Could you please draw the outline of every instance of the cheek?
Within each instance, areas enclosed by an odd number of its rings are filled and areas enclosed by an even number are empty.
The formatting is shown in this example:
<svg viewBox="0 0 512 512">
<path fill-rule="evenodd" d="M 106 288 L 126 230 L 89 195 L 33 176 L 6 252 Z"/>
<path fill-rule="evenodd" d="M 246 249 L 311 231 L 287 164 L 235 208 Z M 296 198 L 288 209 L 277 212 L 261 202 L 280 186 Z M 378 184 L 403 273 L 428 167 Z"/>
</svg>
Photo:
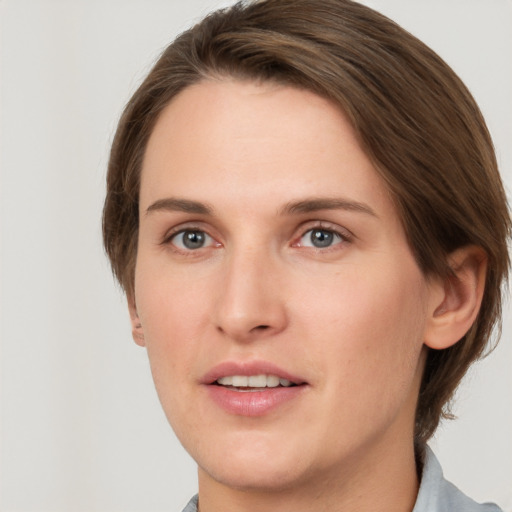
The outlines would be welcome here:
<svg viewBox="0 0 512 512">
<path fill-rule="evenodd" d="M 137 307 L 147 340 L 151 344 L 165 344 L 170 349 L 187 332 L 192 338 L 194 334 L 190 327 L 198 328 L 204 324 L 204 319 L 207 299 L 212 293 L 210 281 L 198 273 L 196 267 L 187 272 L 173 268 L 163 257 L 164 264 L 159 265 L 155 258 L 147 263 L 140 257 L 141 261 L 137 266 L 135 285 Z"/>
<path fill-rule="evenodd" d="M 184 392 L 186 392 L 183 382 L 190 377 L 194 363 L 197 359 L 199 341 L 206 324 L 206 319 L 204 297 L 209 297 L 203 281 L 192 281 L 185 277 L 181 278 L 150 266 L 146 269 L 141 264 L 136 274 L 136 303 L 143 330 L 152 373 L 157 391 L 167 413 L 173 406 L 175 395 L 171 392 L 178 387 Z"/>
<path fill-rule="evenodd" d="M 303 306 L 303 330 L 309 347 L 302 355 L 316 365 L 319 386 L 318 401 L 318 417 L 312 415 L 308 420 L 321 437 L 331 440 L 327 451 L 334 454 L 342 449 L 347 439 L 372 438 L 376 433 L 384 431 L 397 420 L 407 432 L 411 431 L 421 372 L 422 336 L 425 318 L 421 279 L 413 272 L 408 277 L 399 272 L 394 275 L 388 272 L 386 277 L 353 271 L 339 279 L 325 284 L 323 298 L 319 295 Z M 410 289 L 418 291 L 417 295 L 411 296 Z"/>
<path fill-rule="evenodd" d="M 401 387 L 413 379 L 423 342 L 426 314 L 426 289 L 423 277 L 415 265 L 396 268 L 390 265 L 384 270 L 374 272 L 354 267 L 319 287 L 322 291 L 313 295 L 310 300 L 301 304 L 302 327 L 305 332 L 305 339 L 316 340 L 310 348 L 317 354 L 316 359 L 322 360 L 328 368 L 336 367 L 339 381 L 349 382 L 367 381 L 366 387 L 373 385 L 382 386 L 396 384 Z"/>
</svg>

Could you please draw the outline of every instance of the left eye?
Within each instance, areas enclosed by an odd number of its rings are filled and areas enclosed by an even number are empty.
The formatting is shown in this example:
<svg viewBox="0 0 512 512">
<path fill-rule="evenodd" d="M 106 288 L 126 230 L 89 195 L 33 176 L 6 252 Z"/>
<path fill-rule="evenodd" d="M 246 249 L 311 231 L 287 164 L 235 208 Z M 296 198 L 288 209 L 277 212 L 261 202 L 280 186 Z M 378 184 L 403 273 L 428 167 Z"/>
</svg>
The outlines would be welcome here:
<svg viewBox="0 0 512 512">
<path fill-rule="evenodd" d="M 300 238 L 299 245 L 303 247 L 326 248 L 344 241 L 344 238 L 339 234 L 334 231 L 320 228 L 316 228 L 307 231 L 304 235 Z"/>
<path fill-rule="evenodd" d="M 203 248 L 212 245 L 214 241 L 213 238 L 203 231 L 199 230 L 183 230 L 172 237 L 170 241 L 174 245 L 178 248 L 182 250 L 195 250 Z"/>
</svg>

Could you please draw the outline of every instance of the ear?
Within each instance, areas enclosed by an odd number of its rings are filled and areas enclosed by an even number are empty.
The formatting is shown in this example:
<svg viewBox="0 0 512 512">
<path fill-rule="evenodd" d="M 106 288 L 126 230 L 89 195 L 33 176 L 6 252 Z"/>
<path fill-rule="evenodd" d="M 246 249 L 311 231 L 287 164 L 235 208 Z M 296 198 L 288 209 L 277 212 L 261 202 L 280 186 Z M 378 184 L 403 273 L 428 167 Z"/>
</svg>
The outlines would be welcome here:
<svg viewBox="0 0 512 512">
<path fill-rule="evenodd" d="M 467 246 L 457 250 L 450 255 L 448 262 L 453 274 L 444 279 L 434 280 L 431 287 L 437 289 L 431 295 L 433 302 L 429 307 L 429 314 L 424 342 L 428 347 L 438 350 L 448 348 L 456 343 L 466 334 L 473 324 L 478 314 L 483 297 L 487 267 L 487 256 L 482 248 L 475 246 Z"/>
<path fill-rule="evenodd" d="M 133 339 L 138 346 L 145 347 L 145 339 L 143 330 L 141 322 L 139 318 L 134 297 L 128 297 L 127 299 L 132 331 L 132 335 Z"/>
</svg>

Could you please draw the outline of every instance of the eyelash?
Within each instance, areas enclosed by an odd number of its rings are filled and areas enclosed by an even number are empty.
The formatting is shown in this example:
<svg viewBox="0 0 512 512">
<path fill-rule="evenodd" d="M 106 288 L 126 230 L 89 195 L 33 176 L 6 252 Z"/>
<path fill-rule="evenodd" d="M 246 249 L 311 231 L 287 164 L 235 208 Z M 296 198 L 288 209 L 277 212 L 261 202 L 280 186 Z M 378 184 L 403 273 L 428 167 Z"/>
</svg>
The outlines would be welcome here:
<svg viewBox="0 0 512 512">
<path fill-rule="evenodd" d="M 307 249 L 311 249 L 318 252 L 326 252 L 330 250 L 336 250 L 335 248 L 340 245 L 344 245 L 351 242 L 354 237 L 348 230 L 331 225 L 327 225 L 323 222 L 318 222 L 314 224 L 308 223 L 307 229 L 302 228 L 300 236 L 294 239 L 291 245 L 293 247 L 301 247 Z M 223 246 L 202 227 L 191 225 L 166 233 L 160 245 L 169 246 L 177 253 L 189 256 L 193 256 L 202 249 L 206 249 L 211 247 L 216 248 Z M 175 242 L 178 237 L 187 234 L 199 234 L 205 236 L 207 245 L 203 245 L 194 249 L 192 248 L 178 247 Z M 301 242 L 309 233 L 313 234 L 315 231 L 324 233 L 332 237 L 335 241 L 324 247 L 317 247 L 313 245 L 305 245 Z"/>
<path fill-rule="evenodd" d="M 189 256 L 193 256 L 199 249 L 208 248 L 208 246 L 202 246 L 195 249 L 177 247 L 174 241 L 181 235 L 184 235 L 188 233 L 193 234 L 200 234 L 205 235 L 206 239 L 210 239 L 209 245 L 213 241 L 215 247 L 221 247 L 220 243 L 216 241 L 214 237 L 208 234 L 208 232 L 201 227 L 192 225 L 180 228 L 167 233 L 161 243 L 164 246 L 170 246 L 175 252 Z"/>
<path fill-rule="evenodd" d="M 301 234 L 292 245 L 294 247 L 303 247 L 317 251 L 325 252 L 331 250 L 336 250 L 337 246 L 351 243 L 354 237 L 348 230 L 340 228 L 331 224 L 325 224 L 324 221 L 316 224 L 307 226 L 307 229 L 304 229 Z M 310 233 L 310 238 L 315 231 L 318 232 L 322 232 L 332 236 L 335 240 L 336 237 L 339 240 L 333 242 L 329 245 L 324 247 L 319 247 L 302 245 L 301 241 Z"/>
</svg>

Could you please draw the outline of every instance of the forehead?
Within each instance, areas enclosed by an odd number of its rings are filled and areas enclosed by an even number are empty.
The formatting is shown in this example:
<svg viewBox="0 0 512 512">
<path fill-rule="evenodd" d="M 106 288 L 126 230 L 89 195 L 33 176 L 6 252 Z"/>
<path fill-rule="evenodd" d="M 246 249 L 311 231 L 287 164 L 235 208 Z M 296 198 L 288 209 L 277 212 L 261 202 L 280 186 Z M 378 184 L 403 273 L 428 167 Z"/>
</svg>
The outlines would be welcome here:
<svg viewBox="0 0 512 512">
<path fill-rule="evenodd" d="M 273 200 L 275 204 L 297 200 L 304 196 L 349 196 L 353 200 L 372 200 L 378 206 L 389 207 L 390 198 L 386 188 L 369 159 L 362 149 L 350 124 L 339 108 L 329 101 L 309 91 L 276 84 L 244 82 L 232 80 L 216 81 L 202 81 L 182 91 L 163 111 L 149 140 L 143 164 L 141 182 L 141 209 L 147 208 L 149 203 L 164 196 L 181 196 L 208 202 L 224 200 L 226 195 L 246 198 L 247 203 Z"/>
</svg>

